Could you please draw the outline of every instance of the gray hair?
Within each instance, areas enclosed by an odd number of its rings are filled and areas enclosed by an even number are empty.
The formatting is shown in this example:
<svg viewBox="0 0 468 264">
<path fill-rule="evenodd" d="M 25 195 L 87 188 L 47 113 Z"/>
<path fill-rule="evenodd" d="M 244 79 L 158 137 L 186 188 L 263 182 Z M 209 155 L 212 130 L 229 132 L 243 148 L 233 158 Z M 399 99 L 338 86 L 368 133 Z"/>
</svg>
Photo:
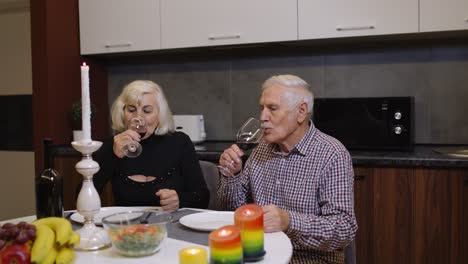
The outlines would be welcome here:
<svg viewBox="0 0 468 264">
<path fill-rule="evenodd" d="M 113 129 L 119 132 L 126 130 L 124 122 L 124 110 L 126 105 L 136 105 L 139 103 L 140 99 L 143 94 L 154 94 L 156 98 L 156 103 L 159 108 L 159 125 L 155 132 L 156 135 L 164 135 L 176 131 L 172 114 L 162 88 L 157 84 L 151 81 L 145 80 L 136 80 L 126 85 L 121 93 L 113 104 L 111 109 L 112 125 Z"/>
<path fill-rule="evenodd" d="M 312 114 L 314 97 L 309 84 L 305 81 L 299 77 L 294 75 L 277 75 L 271 77 L 264 82 L 262 86 L 262 91 L 269 87 L 275 85 L 279 85 L 288 88 L 289 91 L 284 94 L 284 97 L 290 106 L 291 107 L 297 106 L 299 103 L 304 102 L 307 104 L 309 114 Z"/>
</svg>

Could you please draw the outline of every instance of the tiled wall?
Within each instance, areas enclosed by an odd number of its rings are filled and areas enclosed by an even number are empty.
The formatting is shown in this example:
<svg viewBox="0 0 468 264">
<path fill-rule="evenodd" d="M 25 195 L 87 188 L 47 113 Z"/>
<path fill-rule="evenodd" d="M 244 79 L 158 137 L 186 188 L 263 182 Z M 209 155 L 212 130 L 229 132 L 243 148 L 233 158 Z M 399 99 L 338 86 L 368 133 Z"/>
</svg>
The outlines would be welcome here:
<svg viewBox="0 0 468 264">
<path fill-rule="evenodd" d="M 252 51 L 249 55 L 235 53 L 218 56 L 199 56 L 195 58 L 179 59 L 172 61 L 168 59 L 160 60 L 147 57 L 143 60 L 134 60 L 130 63 L 111 62 L 109 68 L 109 99 L 111 104 L 126 83 L 136 79 L 150 79 L 161 85 L 165 91 L 174 114 L 204 114 L 206 121 L 207 140 L 232 140 L 236 130 L 246 118 L 258 114 L 258 101 L 261 83 L 272 75 L 288 73 L 298 75 L 311 84 L 316 97 L 362 97 L 385 96 L 415 96 L 415 142 L 422 144 L 468 144 L 468 45 L 454 44 L 413 45 L 405 48 L 401 45 L 385 47 L 350 48 L 319 51 L 302 51 L 282 49 L 277 53 L 273 52 L 259 55 Z"/>
</svg>

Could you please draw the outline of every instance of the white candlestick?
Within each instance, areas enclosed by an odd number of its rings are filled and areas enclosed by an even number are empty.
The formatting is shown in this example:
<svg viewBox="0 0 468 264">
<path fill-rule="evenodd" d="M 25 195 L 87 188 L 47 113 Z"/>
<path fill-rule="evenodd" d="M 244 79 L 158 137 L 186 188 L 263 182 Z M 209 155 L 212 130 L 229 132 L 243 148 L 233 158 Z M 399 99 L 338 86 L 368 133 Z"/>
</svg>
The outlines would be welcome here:
<svg viewBox="0 0 468 264">
<path fill-rule="evenodd" d="M 81 92 L 82 114 L 82 123 L 83 137 L 82 142 L 87 143 L 91 143 L 91 126 L 90 121 L 91 113 L 90 104 L 89 81 L 89 66 L 87 66 L 85 62 L 81 67 Z"/>
</svg>

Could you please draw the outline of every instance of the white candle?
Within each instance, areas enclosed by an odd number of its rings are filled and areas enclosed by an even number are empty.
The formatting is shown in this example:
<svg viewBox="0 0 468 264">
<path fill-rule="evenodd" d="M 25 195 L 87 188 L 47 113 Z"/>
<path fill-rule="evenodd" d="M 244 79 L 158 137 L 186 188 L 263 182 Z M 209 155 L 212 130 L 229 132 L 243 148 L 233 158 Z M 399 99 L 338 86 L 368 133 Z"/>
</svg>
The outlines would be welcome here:
<svg viewBox="0 0 468 264">
<path fill-rule="evenodd" d="M 81 67 L 81 92 L 82 114 L 82 124 L 83 136 L 82 143 L 91 143 L 91 126 L 90 121 L 91 113 L 90 104 L 89 81 L 89 65 L 88 67 L 85 62 Z"/>
</svg>

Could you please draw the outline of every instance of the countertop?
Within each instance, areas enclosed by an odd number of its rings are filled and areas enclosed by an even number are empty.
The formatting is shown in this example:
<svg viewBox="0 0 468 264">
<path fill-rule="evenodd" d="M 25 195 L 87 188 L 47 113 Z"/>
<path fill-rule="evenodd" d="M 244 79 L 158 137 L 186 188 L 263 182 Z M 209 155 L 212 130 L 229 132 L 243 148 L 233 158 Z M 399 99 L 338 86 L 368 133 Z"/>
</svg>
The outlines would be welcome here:
<svg viewBox="0 0 468 264">
<path fill-rule="evenodd" d="M 468 168 L 468 156 L 453 156 L 442 153 L 449 150 L 458 149 L 468 149 L 468 146 L 428 145 L 415 145 L 412 151 L 374 151 L 350 150 L 354 166 L 374 166 L 397 167 L 429 167 L 452 168 Z M 207 141 L 195 146 L 199 159 L 217 163 L 222 152 L 234 143 L 226 141 Z M 80 154 L 69 145 L 53 145 L 53 152 L 54 156 L 77 156 Z"/>
<path fill-rule="evenodd" d="M 431 145 L 415 145 L 412 151 L 375 151 L 351 150 L 350 153 L 352 157 L 353 164 L 356 166 L 376 166 L 399 167 L 412 167 L 410 166 L 425 167 L 468 168 L 468 155 L 465 157 L 456 157 L 441 153 L 441 150 L 464 149 L 468 149 L 468 146 L 461 146 Z M 204 143 L 196 146 L 197 152 L 199 159 L 217 162 L 223 150 L 227 148 L 235 142 L 212 142 L 208 141 Z"/>
</svg>

